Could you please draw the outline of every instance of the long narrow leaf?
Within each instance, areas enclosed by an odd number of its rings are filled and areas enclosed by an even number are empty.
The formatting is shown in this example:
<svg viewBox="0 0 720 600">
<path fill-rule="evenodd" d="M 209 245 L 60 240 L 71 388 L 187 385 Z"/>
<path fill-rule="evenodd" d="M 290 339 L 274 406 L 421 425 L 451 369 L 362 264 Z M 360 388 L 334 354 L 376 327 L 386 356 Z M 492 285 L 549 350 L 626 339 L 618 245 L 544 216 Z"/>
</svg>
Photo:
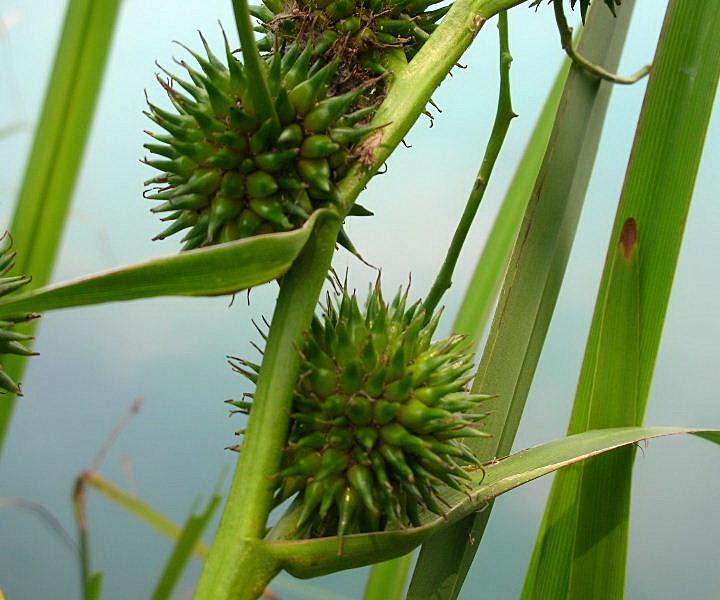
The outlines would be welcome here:
<svg viewBox="0 0 720 600">
<path fill-rule="evenodd" d="M 40 289 L 24 294 L 11 297 L 0 303 L 0 315 L 21 313 L 26 311 L 43 312 L 77 306 L 164 296 L 210 296 L 234 293 L 272 280 L 285 273 L 306 243 L 316 223 L 321 219 L 333 218 L 331 210 L 323 209 L 316 212 L 302 228 L 290 232 L 269 234 L 155 259 Z"/>
<path fill-rule="evenodd" d="M 684 228 L 720 72 L 720 4 L 712 0 L 691 3 L 671 0 L 650 78 L 609 249 L 568 432 L 577 433 L 590 428 L 642 422 Z M 632 452 L 620 460 L 596 460 L 558 475 L 554 482 L 523 591 L 523 598 L 619 598 L 623 597 L 629 520 Z"/>
<path fill-rule="evenodd" d="M 70 0 L 49 84 L 11 228 L 18 254 L 17 271 L 33 275 L 32 288 L 44 285 L 50 278 L 77 176 L 81 163 L 114 31 L 120 0 Z M 14 398 L 6 395 L 0 402 L 0 453 L 14 407 Z M 25 364 L 25 357 L 9 357 L 3 365 L 13 380 L 19 380 Z M 27 332 L 32 331 L 33 325 L 27 325 Z"/>
<path fill-rule="evenodd" d="M 473 350 L 478 345 L 494 303 L 531 195 L 543 162 L 570 67 L 570 60 L 565 60 L 558 73 L 533 130 L 518 167 L 509 186 L 470 281 L 454 322 L 453 331 L 466 336 L 471 340 Z"/>
<path fill-rule="evenodd" d="M 594 162 L 611 89 L 609 84 L 601 83 L 576 67 L 571 67 L 541 170 L 535 184 L 511 258 L 498 305 L 473 387 L 474 391 L 498 395 L 490 408 L 494 410 L 486 423 L 486 429 L 494 437 L 476 442 L 473 449 L 482 462 L 509 455 L 553 312 L 568 260 L 585 194 Z M 421 551 L 408 597 L 418 600 L 422 598 L 453 599 L 457 597 L 483 534 L 491 512 L 491 507 L 431 538 Z M 616 20 L 605 7 L 595 3 L 591 9 L 579 45 L 581 53 L 612 71 L 616 71 L 634 3 L 624 2 Z"/>
<path fill-rule="evenodd" d="M 378 599 L 387 600 L 403 600 L 408 572 L 415 556 L 411 553 L 386 562 L 374 565 L 368 578 L 364 595 L 364 600 L 374 600 Z"/>
<path fill-rule="evenodd" d="M 522 451 L 469 473 L 474 489 L 468 494 L 449 492 L 445 497 L 452 506 L 445 518 L 426 512 L 422 517 L 423 524 L 418 528 L 369 534 L 356 534 L 343 537 L 343 554 L 338 555 L 338 539 L 334 537 L 295 541 L 274 541 L 264 545 L 269 553 L 281 561 L 286 570 L 298 577 L 313 577 L 344 569 L 357 567 L 406 554 L 432 534 L 447 528 L 484 507 L 496 497 L 542 476 L 597 455 L 658 437 L 681 434 L 692 434 L 720 445 L 720 430 L 704 430 L 670 427 L 627 427 L 591 431 L 547 443 Z M 432 597 L 434 590 L 428 590 L 425 597 Z"/>
<path fill-rule="evenodd" d="M 151 600 L 169 600 L 174 589 L 203 533 L 220 502 L 222 496 L 214 495 L 203 513 L 190 515 L 163 571 L 152 595 Z"/>
</svg>

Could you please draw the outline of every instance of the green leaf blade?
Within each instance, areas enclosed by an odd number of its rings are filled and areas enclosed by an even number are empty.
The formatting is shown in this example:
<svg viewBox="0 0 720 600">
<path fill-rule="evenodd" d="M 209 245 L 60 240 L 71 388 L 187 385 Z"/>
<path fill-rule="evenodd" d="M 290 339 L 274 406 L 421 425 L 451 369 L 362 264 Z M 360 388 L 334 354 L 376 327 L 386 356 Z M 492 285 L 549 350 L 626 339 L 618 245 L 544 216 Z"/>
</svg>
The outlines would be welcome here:
<svg viewBox="0 0 720 600">
<path fill-rule="evenodd" d="M 569 70 L 571 61 L 565 60 L 558 73 L 515 172 L 476 266 L 453 325 L 453 332 L 470 337 L 475 349 L 478 345 L 495 300 L 531 194 L 541 168 Z"/>
<path fill-rule="evenodd" d="M 200 514 L 191 514 L 187 520 L 180 536 L 163 571 L 152 595 L 150 600 L 169 600 L 194 550 L 198 544 L 202 535 L 219 504 L 221 499 L 220 495 L 215 495 L 210 500 L 204 512 Z"/>
<path fill-rule="evenodd" d="M 163 296 L 209 296 L 230 294 L 262 284 L 277 278 L 286 272 L 307 242 L 316 223 L 321 220 L 334 217 L 330 210 L 317 211 L 302 228 L 286 233 L 267 234 L 216 246 L 159 258 L 44 288 L 10 298 L 0 303 L 0 316 L 27 311 L 42 312 L 80 306 Z"/>
<path fill-rule="evenodd" d="M 485 422 L 484 428 L 494 436 L 472 446 L 482 462 L 509 455 L 520 420 L 560 289 L 594 161 L 611 90 L 609 85 L 592 78 L 574 65 L 569 73 L 541 169 L 533 187 L 508 267 L 497 308 L 473 387 L 473 391 L 498 395 L 497 400 L 488 403 L 488 409 L 494 411 Z M 414 600 L 425 600 L 429 589 L 433 599 L 455 600 L 469 569 L 491 513 L 490 508 L 430 539 L 423 547 L 413 577 L 408 597 Z M 616 70 L 623 45 L 633 4 L 629 2 L 616 20 L 600 3 L 592 7 L 579 44 L 579 51 L 610 70 Z"/>
<path fill-rule="evenodd" d="M 715 2 L 684 3 L 673 0 L 669 5 L 648 87 L 611 239 L 569 427 L 570 434 L 593 428 L 642 423 L 685 223 L 720 72 L 720 6 Z M 523 589 L 523 598 L 619 598 L 623 597 L 630 509 L 630 484 L 634 454 L 630 451 L 623 457 L 603 458 L 559 474 L 554 481 Z M 637 241 L 632 275 L 621 268 L 629 227 Z"/>
<path fill-rule="evenodd" d="M 15 272 L 31 274 L 33 278 L 29 288 L 44 286 L 51 276 L 78 172 L 80 168 L 112 41 L 121 0 L 98 2 L 91 0 L 71 0 L 68 5 L 51 75 L 11 226 L 11 230 L 18 254 Z M 9 395 L 0 401 L 0 453 L 13 412 L 15 398 Z M 26 359 L 22 357 L 10 357 L 3 364 L 10 376 L 17 381 L 21 379 Z M 36 326 L 31 324 L 24 327 L 24 333 L 32 333 Z"/>
<path fill-rule="evenodd" d="M 264 544 L 269 554 L 279 560 L 284 568 L 293 575 L 302 578 L 319 576 L 340 570 L 358 567 L 404 555 L 428 538 L 461 521 L 498 496 L 545 475 L 608 452 L 627 449 L 642 441 L 668 436 L 691 434 L 720 444 L 720 431 L 673 427 L 623 427 L 591 431 L 546 443 L 527 449 L 485 466 L 484 472 L 479 469 L 469 473 L 476 487 L 469 495 L 451 491 L 445 496 L 452 506 L 445 519 L 429 512 L 422 516 L 423 524 L 418 528 L 378 533 L 349 535 L 344 537 L 342 555 L 338 555 L 338 541 L 336 537 L 297 541 L 279 540 Z"/>
</svg>

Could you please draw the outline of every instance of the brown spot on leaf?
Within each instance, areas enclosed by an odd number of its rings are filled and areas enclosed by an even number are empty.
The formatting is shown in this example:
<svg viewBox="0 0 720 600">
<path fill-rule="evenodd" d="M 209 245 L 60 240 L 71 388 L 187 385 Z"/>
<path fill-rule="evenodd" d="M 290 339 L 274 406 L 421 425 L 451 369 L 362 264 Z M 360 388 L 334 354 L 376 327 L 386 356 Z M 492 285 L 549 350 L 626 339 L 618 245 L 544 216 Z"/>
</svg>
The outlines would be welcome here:
<svg viewBox="0 0 720 600">
<path fill-rule="evenodd" d="M 632 216 L 625 221 L 621 232 L 619 248 L 626 262 L 629 262 L 632 258 L 638 245 L 638 239 L 637 222 Z"/>
</svg>

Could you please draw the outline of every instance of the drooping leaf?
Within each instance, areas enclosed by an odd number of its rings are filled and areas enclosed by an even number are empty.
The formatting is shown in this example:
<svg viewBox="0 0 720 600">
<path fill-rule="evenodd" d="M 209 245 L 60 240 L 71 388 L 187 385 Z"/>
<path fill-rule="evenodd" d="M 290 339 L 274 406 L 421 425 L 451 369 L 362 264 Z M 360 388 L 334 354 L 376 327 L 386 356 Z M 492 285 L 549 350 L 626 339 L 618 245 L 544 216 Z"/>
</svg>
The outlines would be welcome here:
<svg viewBox="0 0 720 600">
<path fill-rule="evenodd" d="M 290 232 L 267 234 L 216 246 L 150 260 L 109 271 L 46 287 L 0 301 L 0 317 L 26 311 L 43 312 L 71 307 L 163 296 L 211 296 L 235 293 L 276 279 L 285 273 L 306 243 L 316 223 L 323 219 L 337 218 L 329 209 L 316 211 L 302 228 Z"/>
<path fill-rule="evenodd" d="M 265 544 L 268 553 L 280 562 L 284 568 L 294 576 L 303 578 L 319 576 L 340 570 L 358 567 L 404 555 L 430 536 L 438 533 L 485 506 L 496 497 L 537 478 L 603 453 L 619 449 L 658 437 L 681 434 L 692 434 L 720 445 L 720 430 L 706 430 L 670 427 L 626 427 L 590 431 L 530 448 L 489 464 L 482 470 L 477 468 L 469 474 L 475 487 L 469 494 L 452 491 L 447 493 L 446 498 L 451 505 L 445 518 L 429 513 L 423 513 L 421 527 L 379 533 L 350 535 L 345 537 L 343 553 L 339 555 L 336 537 L 294 541 L 276 540 Z M 299 515 L 297 511 L 288 514 L 278 526 L 286 531 L 293 531 L 293 519 Z M 425 597 L 431 597 L 436 591 L 431 589 Z"/>
<path fill-rule="evenodd" d="M 90 470 L 83 473 L 83 478 L 86 483 L 100 493 L 106 498 L 116 503 L 122 508 L 171 540 L 178 540 L 183 532 L 182 527 L 136 496 L 124 490 L 95 471 Z M 202 541 L 198 541 L 193 551 L 199 558 L 206 558 L 208 551 L 208 547 Z"/>
</svg>

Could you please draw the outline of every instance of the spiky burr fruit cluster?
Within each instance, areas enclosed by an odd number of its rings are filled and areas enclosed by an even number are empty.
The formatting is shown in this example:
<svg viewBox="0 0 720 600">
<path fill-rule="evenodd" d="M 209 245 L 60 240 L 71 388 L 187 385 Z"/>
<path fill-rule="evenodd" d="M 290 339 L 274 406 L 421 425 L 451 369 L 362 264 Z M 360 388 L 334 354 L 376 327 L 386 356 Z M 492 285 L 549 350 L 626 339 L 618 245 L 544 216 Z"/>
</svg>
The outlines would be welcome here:
<svg viewBox="0 0 720 600">
<path fill-rule="evenodd" d="M 36 354 L 22 344 L 33 339 L 31 336 L 12 331 L 18 323 L 29 321 L 39 316 L 34 314 L 24 314 L 19 316 L 4 317 L 0 322 L 0 360 L 3 355 L 12 354 L 24 356 L 30 356 Z M 5 233 L 0 239 L 0 297 L 4 296 L 18 290 L 30 282 L 31 278 L 23 275 L 11 276 L 5 276 L 13 269 L 16 254 L 12 249 L 12 240 L 9 234 Z M 20 386 L 9 376 L 0 362 L 0 391 L 21 395 Z"/>
<path fill-rule="evenodd" d="M 162 220 L 171 224 L 154 239 L 162 239 L 185 230 L 183 250 L 267 233 L 287 231 L 301 226 L 315 209 L 335 203 L 338 199 L 336 183 L 352 165 L 354 145 L 373 129 L 362 124 L 372 109 L 353 111 L 358 98 L 364 92 L 362 86 L 340 95 L 328 95 L 329 84 L 338 67 L 337 61 L 326 64 L 314 59 L 311 47 L 293 44 L 282 53 L 273 53 L 268 58 L 270 106 L 258 107 L 252 88 L 263 84 L 232 53 L 226 41 L 224 62 L 214 55 L 201 35 L 207 57 L 190 51 L 201 69 L 197 70 L 183 60 L 178 63 L 188 72 L 188 81 L 166 71 L 167 81 L 158 76 L 176 112 L 167 111 L 149 102 L 148 116 L 166 132 L 150 134 L 155 141 L 144 146 L 156 156 L 144 161 L 163 173 L 147 182 L 146 197 L 161 202 L 152 212 L 168 214 Z"/>
<path fill-rule="evenodd" d="M 251 11 L 262 24 L 259 30 L 268 32 L 260 46 L 268 50 L 299 39 L 313 44 L 317 55 L 338 56 L 342 62 L 342 80 L 353 82 L 367 76 L 367 72 L 378 74 L 384 73 L 381 55 L 391 49 L 402 49 L 409 59 L 414 55 L 437 26 L 437 22 L 448 12 L 449 6 L 432 9 L 440 0 L 263 0 L 263 5 L 251 7 Z"/>
<path fill-rule="evenodd" d="M 463 349 L 463 336 L 453 336 L 432 342 L 439 314 L 428 321 L 420 303 L 407 307 L 407 292 L 400 291 L 391 303 L 385 303 L 378 285 L 371 289 L 363 309 L 346 289 L 324 307 L 322 319 L 316 317 L 300 348 L 303 363 L 294 397 L 290 431 L 276 493 L 278 503 L 297 494 L 301 506 L 297 523 L 298 536 L 310 537 L 379 531 L 419 525 L 422 510 L 443 514 L 442 486 L 465 490 L 469 477 L 463 468 L 478 462 L 463 440 L 488 435 L 476 428 L 485 415 L 477 414 L 477 407 L 487 396 L 469 393 L 466 388 L 471 378 L 472 356 Z M 252 379 L 256 366 L 244 362 Z"/>
</svg>

